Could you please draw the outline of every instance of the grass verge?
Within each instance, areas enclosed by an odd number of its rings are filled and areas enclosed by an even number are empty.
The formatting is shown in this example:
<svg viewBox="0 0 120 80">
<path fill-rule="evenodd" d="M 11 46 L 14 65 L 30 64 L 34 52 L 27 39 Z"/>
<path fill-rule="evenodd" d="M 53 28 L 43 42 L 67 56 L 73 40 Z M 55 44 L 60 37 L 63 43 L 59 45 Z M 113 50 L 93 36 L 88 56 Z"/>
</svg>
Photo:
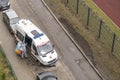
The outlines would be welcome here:
<svg viewBox="0 0 120 80">
<path fill-rule="evenodd" d="M 0 80 L 14 80 L 13 76 L 12 76 L 12 72 L 11 69 L 9 67 L 6 59 L 6 60 L 4 55 L 2 55 L 1 49 L 0 49 Z M 1 47 L 0 47 L 1 48 Z"/>
</svg>

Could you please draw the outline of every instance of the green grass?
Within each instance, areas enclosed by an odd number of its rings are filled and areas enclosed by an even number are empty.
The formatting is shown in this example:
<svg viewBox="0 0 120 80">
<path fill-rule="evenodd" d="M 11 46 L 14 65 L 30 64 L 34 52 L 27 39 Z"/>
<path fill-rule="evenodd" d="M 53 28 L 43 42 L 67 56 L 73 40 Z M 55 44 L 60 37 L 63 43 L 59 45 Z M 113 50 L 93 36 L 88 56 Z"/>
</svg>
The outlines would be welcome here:
<svg viewBox="0 0 120 80">
<path fill-rule="evenodd" d="M 93 33 L 94 31 L 94 33 L 98 38 L 99 31 L 100 19 L 101 18 L 99 18 L 95 15 L 93 11 L 90 11 L 90 15 L 89 20 L 90 18 L 88 27 Z"/>
<path fill-rule="evenodd" d="M 9 68 L 7 63 L 1 52 L 0 53 L 0 80 L 14 80 L 14 78 L 12 77 L 10 68 Z"/>
<path fill-rule="evenodd" d="M 94 0 L 84 0 L 93 10 L 96 14 L 98 14 L 101 19 L 108 24 L 109 28 L 119 36 L 120 36 L 120 30 L 118 26 L 104 13 L 93 1 Z"/>
<path fill-rule="evenodd" d="M 80 6 L 79 7 L 78 13 L 81 13 L 79 14 L 78 15 L 81 22 L 82 20 L 82 22 L 85 26 L 87 22 L 87 15 L 86 15 L 88 12 L 88 7 L 83 4 L 84 3 L 79 3 Z"/>
<path fill-rule="evenodd" d="M 77 5 L 75 4 L 77 4 L 77 0 L 69 0 L 69 5 L 73 12 L 76 13 L 76 9 Z"/>
</svg>

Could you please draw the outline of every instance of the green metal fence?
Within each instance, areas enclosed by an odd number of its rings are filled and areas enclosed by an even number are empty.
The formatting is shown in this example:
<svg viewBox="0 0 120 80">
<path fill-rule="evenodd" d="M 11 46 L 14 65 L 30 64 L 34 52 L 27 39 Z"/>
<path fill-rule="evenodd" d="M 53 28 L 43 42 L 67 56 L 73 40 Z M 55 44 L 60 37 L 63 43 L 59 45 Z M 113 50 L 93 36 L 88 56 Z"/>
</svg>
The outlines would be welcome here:
<svg viewBox="0 0 120 80">
<path fill-rule="evenodd" d="M 103 23 L 102 26 L 101 31 L 101 35 L 100 39 L 103 43 L 106 48 L 110 51 L 111 51 L 113 39 L 114 33 L 110 30 L 106 24 L 107 23 Z"/>
<path fill-rule="evenodd" d="M 88 29 L 92 31 L 96 36 L 98 36 L 100 27 L 100 20 L 102 20 L 98 17 L 97 16 L 91 9 L 90 11 L 89 18 L 89 22 L 87 28 L 88 26 Z"/>
<path fill-rule="evenodd" d="M 109 26 L 91 9 L 84 1 L 85 0 L 62 0 L 60 1 L 64 1 L 65 4 L 68 5 L 68 6 L 72 11 L 73 12 L 78 15 L 80 20 L 83 24 L 84 25 L 92 32 L 94 33 L 107 49 L 108 51 L 109 52 L 113 54 L 117 57 L 120 58 L 120 48 L 119 50 L 120 46 L 120 38 L 117 36 L 116 36 L 115 32 L 112 32 L 112 30 L 110 30 Z"/>
<path fill-rule="evenodd" d="M 78 13 L 80 21 L 82 21 L 83 25 L 86 25 L 87 24 L 87 20 L 88 14 L 87 16 L 89 7 L 87 5 L 86 6 L 84 2 L 79 1 Z"/>
<path fill-rule="evenodd" d="M 1 43 L 0 46 L 0 52 L 5 59 L 7 63 L 9 68 L 11 71 L 12 75 L 14 79 L 15 80 L 17 80 L 16 74 L 15 74 L 14 70 L 13 70 L 11 65 L 7 57 L 6 56 L 6 55 L 2 47 L 1 48 Z"/>
<path fill-rule="evenodd" d="M 115 41 L 114 45 L 115 43 L 113 53 L 117 58 L 120 58 L 120 38 L 118 37 L 116 37 Z"/>
<path fill-rule="evenodd" d="M 69 4 L 68 4 L 72 10 L 72 11 L 76 13 L 77 5 L 77 0 L 69 0 Z"/>
</svg>

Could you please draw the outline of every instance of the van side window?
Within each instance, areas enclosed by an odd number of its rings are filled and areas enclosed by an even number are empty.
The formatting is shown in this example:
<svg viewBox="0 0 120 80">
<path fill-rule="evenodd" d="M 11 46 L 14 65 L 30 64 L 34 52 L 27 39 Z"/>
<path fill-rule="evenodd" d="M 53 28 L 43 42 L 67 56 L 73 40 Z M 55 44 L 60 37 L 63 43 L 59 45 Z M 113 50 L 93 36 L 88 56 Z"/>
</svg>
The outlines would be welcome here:
<svg viewBox="0 0 120 80">
<path fill-rule="evenodd" d="M 38 55 L 37 50 L 34 44 L 33 46 L 33 50 L 35 51 L 35 55 Z"/>
<path fill-rule="evenodd" d="M 16 34 L 18 38 L 22 41 L 24 40 L 24 36 L 19 32 L 17 30 L 17 34 Z"/>
</svg>

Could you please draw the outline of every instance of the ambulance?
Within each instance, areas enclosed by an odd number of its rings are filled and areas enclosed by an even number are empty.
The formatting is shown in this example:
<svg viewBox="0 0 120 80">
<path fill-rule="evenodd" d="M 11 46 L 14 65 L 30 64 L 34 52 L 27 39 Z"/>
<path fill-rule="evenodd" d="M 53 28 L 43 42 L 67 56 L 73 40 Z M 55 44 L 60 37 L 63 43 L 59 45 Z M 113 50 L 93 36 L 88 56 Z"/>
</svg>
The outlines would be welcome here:
<svg viewBox="0 0 120 80">
<path fill-rule="evenodd" d="M 51 43 L 49 39 L 44 32 L 43 32 L 29 20 L 27 19 L 20 19 L 17 14 L 13 9 L 8 9 L 10 10 L 6 10 L 2 12 L 3 16 L 3 20 L 7 26 L 8 29 L 10 30 L 11 34 L 14 34 L 16 44 L 19 40 L 20 41 L 26 44 L 27 52 L 32 54 L 35 58 L 37 58 L 38 61 L 44 65 L 51 65 L 55 64 L 58 59 L 58 56 L 56 50 L 54 49 L 54 45 Z"/>
<path fill-rule="evenodd" d="M 44 65 L 51 65 L 55 64 L 58 59 L 58 56 L 56 50 L 54 49 L 54 45 L 51 43 L 49 39 L 44 32 L 43 32 L 30 21 L 31 20 L 25 19 L 21 19 L 16 23 L 15 30 L 15 34 L 20 41 L 24 42 L 27 46 L 27 52 L 28 50 L 31 54 L 32 53 L 33 56 L 37 58 L 37 60 L 38 60 Z"/>
</svg>

